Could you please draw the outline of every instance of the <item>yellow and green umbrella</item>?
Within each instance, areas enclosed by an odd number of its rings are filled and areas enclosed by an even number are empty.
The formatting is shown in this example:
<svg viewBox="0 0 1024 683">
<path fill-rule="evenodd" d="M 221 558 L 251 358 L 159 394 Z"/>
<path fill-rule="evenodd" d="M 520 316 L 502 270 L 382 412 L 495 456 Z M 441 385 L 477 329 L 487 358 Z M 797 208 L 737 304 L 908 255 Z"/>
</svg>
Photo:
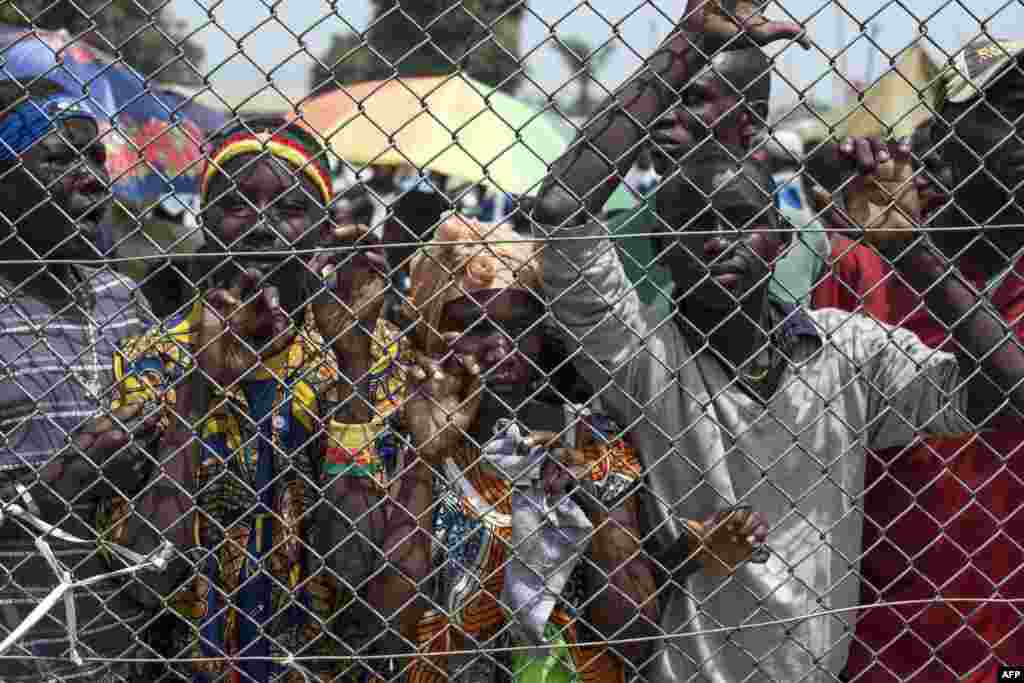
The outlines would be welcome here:
<svg viewBox="0 0 1024 683">
<path fill-rule="evenodd" d="M 535 195 L 551 164 L 564 152 L 569 142 L 550 116 L 507 94 L 457 73 L 449 76 L 406 78 L 350 84 L 300 105 L 298 115 L 304 124 L 325 138 L 333 153 L 352 164 L 415 167 L 466 181 L 482 183 L 494 189 L 516 195 Z"/>
</svg>

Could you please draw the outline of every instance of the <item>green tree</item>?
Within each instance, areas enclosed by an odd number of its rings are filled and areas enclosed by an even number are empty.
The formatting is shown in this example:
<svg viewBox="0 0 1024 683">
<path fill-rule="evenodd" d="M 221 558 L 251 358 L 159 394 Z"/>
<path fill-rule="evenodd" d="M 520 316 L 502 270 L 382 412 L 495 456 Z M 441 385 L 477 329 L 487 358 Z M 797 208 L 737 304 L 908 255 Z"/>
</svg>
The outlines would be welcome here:
<svg viewBox="0 0 1024 683">
<path fill-rule="evenodd" d="M 555 48 L 565 63 L 577 85 L 576 99 L 568 112 L 574 116 L 589 116 L 598 104 L 593 94 L 593 87 L 596 82 L 596 77 L 607 65 L 614 51 L 611 43 L 595 50 L 590 45 L 586 39 L 579 36 L 559 37 L 554 43 Z"/>
<path fill-rule="evenodd" d="M 156 80 L 186 84 L 201 83 L 203 74 L 201 70 L 205 52 L 200 45 L 184 35 L 184 23 L 175 20 L 165 8 L 167 0 L 0 0 L 0 22 L 19 25 L 31 25 L 50 30 L 66 29 L 73 35 L 84 35 L 85 40 L 99 49 L 118 56 L 145 76 Z"/>
<path fill-rule="evenodd" d="M 522 0 L 372 0 L 375 15 L 370 27 L 363 35 L 352 33 L 336 35 L 325 53 L 311 69 L 310 84 L 314 91 L 331 90 L 345 83 L 386 78 L 394 75 L 411 76 L 443 75 L 459 69 L 483 82 L 513 93 L 519 82 L 522 68 L 519 62 L 521 24 L 526 2 Z"/>
</svg>

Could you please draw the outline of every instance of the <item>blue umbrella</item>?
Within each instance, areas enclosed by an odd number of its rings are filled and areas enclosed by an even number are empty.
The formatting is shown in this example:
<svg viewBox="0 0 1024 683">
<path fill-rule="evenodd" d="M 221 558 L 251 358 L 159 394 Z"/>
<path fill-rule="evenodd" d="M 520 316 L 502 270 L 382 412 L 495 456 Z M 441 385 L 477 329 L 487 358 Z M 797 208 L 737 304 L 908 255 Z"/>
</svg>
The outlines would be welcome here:
<svg viewBox="0 0 1024 683">
<path fill-rule="evenodd" d="M 229 120 L 228 114 L 199 105 L 180 94 L 152 84 L 132 68 L 94 49 L 83 40 L 72 36 L 65 31 L 43 31 L 0 24 L 0 79 L 28 82 L 37 77 L 44 77 L 61 85 L 72 95 L 85 94 L 98 111 L 107 117 L 104 141 L 108 148 L 108 169 L 114 182 L 112 190 L 119 198 L 138 204 L 150 203 L 173 193 L 197 195 L 202 156 L 201 147 L 205 132 L 221 127 Z"/>
</svg>

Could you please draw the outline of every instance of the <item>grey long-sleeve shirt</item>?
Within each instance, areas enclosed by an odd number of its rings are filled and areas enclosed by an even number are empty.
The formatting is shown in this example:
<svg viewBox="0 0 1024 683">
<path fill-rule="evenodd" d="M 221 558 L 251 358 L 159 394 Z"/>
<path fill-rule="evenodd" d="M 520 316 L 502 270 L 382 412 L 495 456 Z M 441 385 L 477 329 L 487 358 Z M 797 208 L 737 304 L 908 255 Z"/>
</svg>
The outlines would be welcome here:
<svg viewBox="0 0 1024 683">
<path fill-rule="evenodd" d="M 665 634 L 682 634 L 663 641 L 647 674 L 652 683 L 683 681 L 834 681 L 846 662 L 853 614 L 800 619 L 806 614 L 855 605 L 858 597 L 865 448 L 879 449 L 911 442 L 917 435 L 962 433 L 973 429 L 964 412 L 964 394 L 955 392 L 959 375 L 955 357 L 926 347 L 912 333 L 838 310 L 791 311 L 776 340 L 793 361 L 783 374 L 776 394 L 764 404 L 739 387 L 709 353 L 694 353 L 674 319 L 661 322 L 643 308 L 600 224 L 556 230 L 543 252 L 544 288 L 551 304 L 554 328 L 577 352 L 577 366 L 599 393 L 610 416 L 628 429 L 645 468 L 645 523 L 664 547 L 680 535 L 682 518 L 704 519 L 716 509 L 743 502 L 766 515 L 771 525 L 769 563 L 743 566 L 732 577 L 719 581 L 699 572 L 665 594 L 660 622 Z M 705 630 L 796 617 L 795 623 L 716 634 L 692 635 Z"/>
</svg>

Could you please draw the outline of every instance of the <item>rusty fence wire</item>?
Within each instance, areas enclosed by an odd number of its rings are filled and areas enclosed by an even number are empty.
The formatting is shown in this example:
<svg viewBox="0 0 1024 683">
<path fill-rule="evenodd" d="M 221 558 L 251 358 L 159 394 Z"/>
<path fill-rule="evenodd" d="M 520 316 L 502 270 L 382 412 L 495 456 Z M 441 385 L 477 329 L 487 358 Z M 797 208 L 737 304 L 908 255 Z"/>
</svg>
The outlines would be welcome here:
<svg viewBox="0 0 1024 683">
<path fill-rule="evenodd" d="M 252 2 L 251 28 L 210 0 L 1 2 L 0 10 L 0 478 L 0 681 L 431 681 L 561 683 L 722 681 L 994 681 L 1002 667 L 1024 666 L 1020 398 L 1024 280 L 1018 270 L 1024 173 L 1022 3 L 909 5 L 728 0 L 628 3 L 504 1 L 311 3 L 297 24 L 282 3 Z M 223 70 L 246 58 L 261 81 L 242 97 Z M 237 42 L 225 59 L 204 49 L 216 29 Z M 310 66 L 308 88 L 280 75 L 294 58 Z M 579 13 L 600 30 L 580 38 L 564 28 Z M 629 44 L 636 21 L 652 24 L 648 45 Z M 881 39 L 895 12 L 905 37 Z M 198 11 L 199 26 L 175 25 L 173 15 Z M 262 45 L 284 56 L 268 69 Z"/>
</svg>

